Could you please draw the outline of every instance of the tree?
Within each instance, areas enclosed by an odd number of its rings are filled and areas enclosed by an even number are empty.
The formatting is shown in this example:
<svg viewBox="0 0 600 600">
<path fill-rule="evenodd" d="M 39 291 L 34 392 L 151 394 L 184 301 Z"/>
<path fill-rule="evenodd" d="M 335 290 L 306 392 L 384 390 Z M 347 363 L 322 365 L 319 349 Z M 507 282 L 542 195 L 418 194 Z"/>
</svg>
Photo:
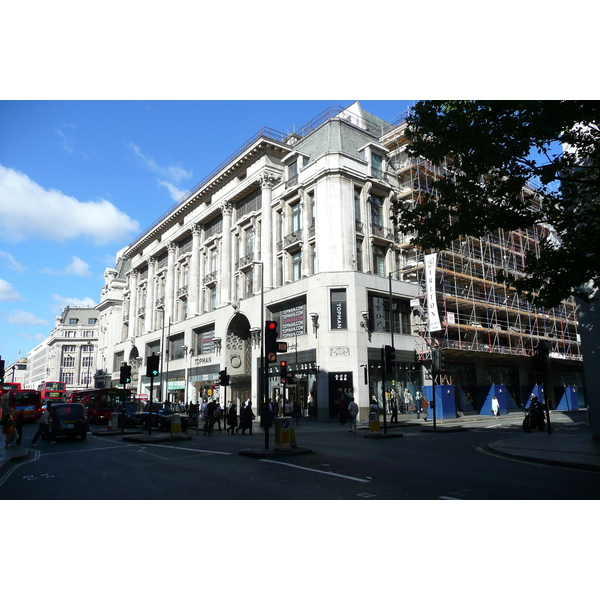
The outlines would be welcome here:
<svg viewBox="0 0 600 600">
<path fill-rule="evenodd" d="M 414 242 L 425 249 L 443 250 L 452 241 L 464 236 L 479 237 L 500 228 L 509 231 L 542 225 L 547 233 L 541 242 L 539 257 L 532 253 L 527 254 L 524 276 L 516 277 L 504 272 L 505 282 L 526 294 L 538 304 L 553 307 L 573 293 L 586 302 L 591 301 L 600 281 L 600 206 L 598 200 L 600 189 L 600 101 L 423 101 L 416 104 L 407 121 L 408 153 L 446 167 L 445 175 L 435 183 L 432 192 L 423 194 L 419 202 L 398 212 L 396 217 L 399 230 L 415 233 Z"/>
</svg>

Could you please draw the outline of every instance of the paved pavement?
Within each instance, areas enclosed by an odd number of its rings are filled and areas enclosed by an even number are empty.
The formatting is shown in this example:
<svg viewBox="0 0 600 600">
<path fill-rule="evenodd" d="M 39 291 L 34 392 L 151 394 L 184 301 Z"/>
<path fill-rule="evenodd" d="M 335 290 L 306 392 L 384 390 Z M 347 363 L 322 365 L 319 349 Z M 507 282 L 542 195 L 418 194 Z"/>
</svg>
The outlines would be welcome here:
<svg viewBox="0 0 600 600">
<path fill-rule="evenodd" d="M 577 432 L 570 431 L 566 428 L 558 428 L 553 426 L 552 433 L 539 432 L 512 434 L 506 438 L 489 444 L 486 448 L 492 453 L 509 458 L 572 468 L 578 468 L 600 472 L 600 440 L 593 440 L 589 428 L 583 425 L 576 428 Z M 415 415 L 399 415 L 399 423 L 387 423 L 387 432 L 391 439 L 403 431 L 417 431 L 425 433 L 457 433 L 472 428 L 484 426 L 488 427 L 498 423 L 510 421 L 520 423 L 521 414 L 516 412 L 501 416 L 497 419 L 491 416 L 470 415 L 445 421 L 436 421 L 435 429 L 431 420 L 417 419 Z M 305 442 L 302 438 L 303 434 L 332 431 L 344 431 L 345 427 L 336 422 L 328 423 L 319 423 L 302 420 L 296 430 L 296 438 L 300 445 Z M 0 470 L 13 461 L 24 460 L 28 457 L 29 447 L 28 439 L 23 442 L 27 445 L 4 449 L 4 436 L 0 434 Z M 382 423 L 380 436 L 370 435 L 364 424 L 359 425 L 357 434 L 367 439 L 384 436 Z M 160 439 L 173 440 L 169 435 L 156 432 L 153 436 L 153 443 L 160 443 Z M 109 435 L 123 435 L 120 431 L 108 432 L 102 429 L 93 428 L 92 433 Z M 256 424 L 255 433 L 260 440 L 264 433 Z M 552 417 L 562 415 L 554 410 L 551 414 L 551 423 L 555 423 Z M 581 414 L 586 415 L 585 411 L 579 411 L 577 415 L 581 421 Z M 142 435 L 138 429 L 135 436 Z"/>
</svg>

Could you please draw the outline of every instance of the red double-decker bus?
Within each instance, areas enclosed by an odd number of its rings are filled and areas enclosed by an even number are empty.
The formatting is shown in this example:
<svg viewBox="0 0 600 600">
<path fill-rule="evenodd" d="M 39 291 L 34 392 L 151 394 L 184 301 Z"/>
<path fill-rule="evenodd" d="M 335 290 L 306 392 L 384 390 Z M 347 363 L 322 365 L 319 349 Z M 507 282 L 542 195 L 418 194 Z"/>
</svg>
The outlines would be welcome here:
<svg viewBox="0 0 600 600">
<path fill-rule="evenodd" d="M 40 393 L 32 389 L 12 389 L 4 392 L 0 398 L 0 402 L 1 410 L 3 415 L 11 409 L 14 409 L 15 417 L 23 410 L 24 418 L 29 421 L 34 421 L 40 418 L 42 411 L 42 403 Z"/>
<path fill-rule="evenodd" d="M 38 391 L 41 395 L 42 403 L 50 401 L 55 402 L 64 402 L 65 400 L 66 386 L 64 382 L 46 381 L 38 386 Z"/>
<path fill-rule="evenodd" d="M 71 402 L 75 402 L 82 403 L 86 409 L 86 414 L 90 422 L 105 422 L 111 419 L 112 413 L 124 402 L 129 400 L 130 396 L 130 390 L 117 388 L 101 388 L 97 389 L 92 389 L 76 391 L 71 396 Z"/>
</svg>

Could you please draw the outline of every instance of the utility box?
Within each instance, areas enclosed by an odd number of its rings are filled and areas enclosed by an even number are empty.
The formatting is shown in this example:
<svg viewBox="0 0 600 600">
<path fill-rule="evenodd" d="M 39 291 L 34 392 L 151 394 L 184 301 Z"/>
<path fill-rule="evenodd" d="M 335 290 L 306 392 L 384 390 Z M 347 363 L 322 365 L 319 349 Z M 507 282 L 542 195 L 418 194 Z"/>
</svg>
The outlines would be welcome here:
<svg viewBox="0 0 600 600">
<path fill-rule="evenodd" d="M 176 414 L 174 414 L 171 419 L 171 435 L 180 435 L 181 433 L 181 419 L 180 415 Z"/>
<path fill-rule="evenodd" d="M 275 442 L 274 447 L 277 450 L 288 450 L 296 446 L 295 435 L 295 425 L 292 417 L 276 417 L 274 420 Z"/>
</svg>

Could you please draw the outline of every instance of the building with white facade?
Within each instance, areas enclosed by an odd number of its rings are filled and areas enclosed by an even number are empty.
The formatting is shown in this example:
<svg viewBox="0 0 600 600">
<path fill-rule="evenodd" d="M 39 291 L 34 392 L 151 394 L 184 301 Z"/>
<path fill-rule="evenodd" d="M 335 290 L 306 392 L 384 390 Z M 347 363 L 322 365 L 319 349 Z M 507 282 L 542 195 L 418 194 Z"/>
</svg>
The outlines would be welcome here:
<svg viewBox="0 0 600 600">
<path fill-rule="evenodd" d="M 98 337 L 98 309 L 94 307 L 66 307 L 55 320 L 55 326 L 48 338 L 28 353 L 28 365 L 26 387 L 34 389 L 46 381 L 61 381 L 65 383 L 67 392 L 79 389 L 94 387 Z"/>
<path fill-rule="evenodd" d="M 423 254 L 395 232 L 391 216 L 415 185 L 407 186 L 401 145 L 394 133 L 399 128 L 365 112 L 358 102 L 347 109 L 337 107 L 326 111 L 300 130 L 288 135 L 264 128 L 209 175 L 203 181 L 120 253 L 114 269 L 107 269 L 98 312 L 98 369 L 105 384 L 118 385 L 120 365 L 132 365 L 132 391 L 189 403 L 220 392 L 217 373 L 226 368 L 232 380 L 227 399 L 251 400 L 258 406 L 262 330 L 265 319 L 278 321 L 279 339 L 288 343 L 288 352 L 269 365 L 268 398 L 298 402 L 304 413 L 322 420 L 334 419 L 351 395 L 359 403 L 361 420 L 366 417 L 370 397 L 389 392 L 408 410 L 415 410 L 415 400 L 432 384 L 422 344 L 428 325 L 423 310 Z M 529 385 L 524 353 L 506 353 L 500 343 L 484 349 L 480 325 L 500 337 L 502 323 L 463 324 L 460 340 L 450 321 L 452 310 L 443 310 L 443 325 L 455 367 L 451 378 L 439 383 L 460 388 L 465 372 L 476 387 L 491 387 L 494 377 L 504 378 L 503 366 L 515 365 L 522 385 Z M 153 353 L 161 355 L 161 374 L 150 391 L 146 370 L 147 357 Z M 440 307 L 450 291 L 443 275 L 449 264 L 446 257 L 436 272 Z M 382 368 L 382 349 L 386 344 L 395 347 L 394 372 L 386 377 Z M 566 373 L 575 372 L 581 354 L 570 345 Z M 282 384 L 279 375 L 279 360 L 286 360 L 294 382 Z M 472 314 L 456 300 L 455 318 L 462 319 Z M 516 307 L 505 322 L 514 326 L 523 311 Z M 495 364 L 496 369 L 470 368 L 482 360 Z M 485 311 L 479 304 L 471 312 L 481 318 Z M 504 328 L 504 340 L 512 333 Z"/>
</svg>

